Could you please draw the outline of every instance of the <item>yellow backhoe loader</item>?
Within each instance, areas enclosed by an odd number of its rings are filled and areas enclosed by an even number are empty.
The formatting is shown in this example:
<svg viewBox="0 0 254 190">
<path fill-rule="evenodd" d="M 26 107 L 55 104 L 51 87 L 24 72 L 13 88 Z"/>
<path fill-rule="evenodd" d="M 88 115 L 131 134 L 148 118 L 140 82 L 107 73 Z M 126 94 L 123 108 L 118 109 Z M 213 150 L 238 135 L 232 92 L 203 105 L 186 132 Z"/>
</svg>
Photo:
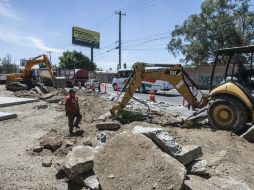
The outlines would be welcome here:
<svg viewBox="0 0 254 190">
<path fill-rule="evenodd" d="M 27 90 L 33 87 L 37 81 L 32 80 L 32 68 L 34 65 L 43 64 L 47 67 L 48 71 L 53 79 L 54 77 L 53 70 L 50 62 L 47 56 L 43 54 L 36 57 L 29 60 L 28 60 L 22 73 L 12 73 L 7 75 L 6 78 L 6 88 L 7 90 L 16 91 L 23 90 Z"/>
<path fill-rule="evenodd" d="M 254 46 L 235 47 L 234 48 L 222 49 L 215 51 L 216 54 L 215 59 L 211 73 L 210 86 L 209 94 L 205 95 L 202 92 L 180 64 L 174 65 L 157 64 L 137 63 L 133 64 L 133 71 L 126 82 L 124 89 L 123 90 L 127 89 L 121 101 L 110 110 L 111 114 L 116 116 L 118 112 L 124 109 L 135 92 L 141 85 L 143 80 L 160 80 L 167 81 L 173 85 L 176 89 L 192 107 L 201 108 L 197 113 L 205 112 L 211 125 L 215 128 L 225 130 L 233 131 L 234 133 L 238 133 L 246 128 L 246 123 L 250 122 L 254 123 L 254 100 L 251 94 L 252 88 L 254 83 L 252 82 L 251 77 L 254 73 L 252 67 L 254 51 Z M 245 62 L 244 66 L 247 70 L 244 70 L 245 80 L 243 81 L 239 75 L 239 69 L 236 61 L 240 58 Z M 219 72 L 222 76 L 223 80 L 218 83 L 218 82 L 215 78 Z M 223 71 L 217 69 L 224 64 Z M 145 69 L 150 67 L 158 67 L 158 69 Z M 195 93 L 190 88 L 196 88 Z M 194 115 L 192 118 L 198 119 Z"/>
</svg>

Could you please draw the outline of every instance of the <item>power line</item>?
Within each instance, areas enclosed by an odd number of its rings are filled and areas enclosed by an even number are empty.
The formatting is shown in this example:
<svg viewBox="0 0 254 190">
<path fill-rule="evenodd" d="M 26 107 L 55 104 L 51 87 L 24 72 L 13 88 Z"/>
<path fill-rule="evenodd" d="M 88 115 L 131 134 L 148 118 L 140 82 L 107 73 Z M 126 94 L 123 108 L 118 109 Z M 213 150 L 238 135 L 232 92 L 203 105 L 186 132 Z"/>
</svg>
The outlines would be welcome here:
<svg viewBox="0 0 254 190">
<path fill-rule="evenodd" d="M 170 33 L 168 32 L 165 32 L 157 34 L 144 37 L 140 38 L 132 39 L 133 40 L 128 40 L 124 41 L 125 44 L 129 43 L 133 43 L 134 42 L 146 40 L 152 37 L 160 36 L 166 34 Z"/>
<path fill-rule="evenodd" d="M 145 41 L 139 44 L 130 46 L 127 46 L 127 48 L 131 47 L 135 47 L 140 46 L 147 43 L 154 41 L 162 40 L 168 38 L 172 36 L 165 36 L 163 37 L 157 38 Z"/>
</svg>

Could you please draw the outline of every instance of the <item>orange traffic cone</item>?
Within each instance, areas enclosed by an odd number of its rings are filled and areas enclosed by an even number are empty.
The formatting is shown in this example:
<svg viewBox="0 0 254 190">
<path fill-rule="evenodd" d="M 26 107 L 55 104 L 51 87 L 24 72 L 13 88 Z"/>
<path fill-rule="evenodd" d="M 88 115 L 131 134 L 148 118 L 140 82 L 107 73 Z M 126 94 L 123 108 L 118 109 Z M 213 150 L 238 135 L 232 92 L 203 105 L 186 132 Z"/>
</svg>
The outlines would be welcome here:
<svg viewBox="0 0 254 190">
<path fill-rule="evenodd" d="M 151 101 L 155 101 L 155 90 L 151 89 L 150 88 L 149 99 Z"/>
</svg>

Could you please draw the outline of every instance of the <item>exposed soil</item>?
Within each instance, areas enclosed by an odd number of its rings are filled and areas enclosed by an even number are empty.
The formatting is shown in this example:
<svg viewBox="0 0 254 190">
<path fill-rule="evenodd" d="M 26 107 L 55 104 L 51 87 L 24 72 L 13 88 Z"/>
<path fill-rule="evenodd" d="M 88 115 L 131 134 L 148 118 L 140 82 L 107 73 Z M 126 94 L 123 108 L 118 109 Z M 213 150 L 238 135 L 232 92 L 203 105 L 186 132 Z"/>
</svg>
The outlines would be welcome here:
<svg viewBox="0 0 254 190">
<path fill-rule="evenodd" d="M 52 189 L 57 184 L 67 180 L 63 178 L 59 179 L 57 176 L 57 171 L 53 166 L 49 167 L 41 166 L 44 159 L 52 159 L 53 165 L 58 159 L 63 159 L 69 150 L 74 146 L 78 144 L 91 143 L 93 147 L 100 145 L 101 141 L 96 137 L 103 131 L 97 131 L 95 124 L 99 116 L 109 111 L 114 103 L 98 95 L 84 94 L 79 91 L 80 105 L 83 117 L 81 125 L 74 136 L 70 137 L 68 135 L 67 119 L 64 110 L 64 106 L 58 103 L 49 103 L 41 100 L 37 102 L 0 108 L 0 111 L 7 112 L 13 112 L 17 114 L 19 118 L 2 121 L 0 121 L 0 149 L 1 153 L 0 160 L 0 189 Z M 242 184 L 247 189 L 254 189 L 254 146 L 250 143 L 240 137 L 225 131 L 215 131 L 209 128 L 192 128 L 164 127 L 176 140 L 179 144 L 184 145 L 192 144 L 201 146 L 204 154 L 202 158 L 208 161 L 208 166 L 209 176 L 204 178 L 193 176 L 189 176 L 186 181 L 185 189 L 197 189 L 205 184 L 205 189 L 228 189 L 223 182 L 229 182 L 233 180 Z M 124 131 L 130 131 L 136 125 L 159 127 L 157 125 L 144 122 L 134 122 L 122 126 L 119 131 L 106 132 L 109 139 Z M 57 150 L 44 149 L 39 153 L 35 153 L 31 149 L 44 141 L 59 143 Z M 164 120 L 168 126 L 171 120 L 173 123 L 176 119 L 169 115 L 166 117 L 162 116 L 153 120 L 158 121 Z M 0 96 L 13 96 L 12 92 L 5 91 L 5 85 L 0 85 Z M 124 159 L 115 152 L 113 156 L 120 160 Z M 234 185 L 235 189 L 243 189 L 242 186 Z M 35 109 L 35 106 L 46 105 L 39 109 Z M 58 92 L 57 96 L 64 97 L 64 94 Z M 128 183 L 135 183 L 134 179 Z M 140 169 L 136 168 L 137 172 Z"/>
</svg>

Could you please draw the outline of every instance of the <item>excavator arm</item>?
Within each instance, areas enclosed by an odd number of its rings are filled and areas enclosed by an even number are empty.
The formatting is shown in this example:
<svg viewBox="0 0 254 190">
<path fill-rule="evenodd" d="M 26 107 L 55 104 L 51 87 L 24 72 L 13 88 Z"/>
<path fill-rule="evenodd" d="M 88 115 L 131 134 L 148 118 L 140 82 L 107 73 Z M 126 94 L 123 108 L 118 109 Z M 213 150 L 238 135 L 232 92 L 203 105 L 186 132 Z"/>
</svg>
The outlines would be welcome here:
<svg viewBox="0 0 254 190">
<path fill-rule="evenodd" d="M 203 94 L 198 88 L 194 81 L 188 75 L 180 64 L 175 65 L 155 64 L 140 63 L 135 63 L 133 67 L 133 71 L 130 76 L 126 82 L 125 86 L 123 89 L 127 88 L 123 98 L 117 105 L 113 107 L 110 111 L 112 115 L 117 115 L 118 112 L 124 109 L 135 92 L 141 85 L 142 81 L 161 80 L 166 81 L 173 85 L 176 89 L 192 107 L 202 108 L 206 106 L 208 102 L 208 97 Z M 190 87 L 196 88 L 196 93 L 191 91 Z M 158 67 L 155 69 L 149 69 L 149 67 Z"/>
<path fill-rule="evenodd" d="M 54 77 L 53 70 L 50 62 L 47 56 L 48 55 L 43 54 L 41 55 L 40 55 L 30 60 L 28 60 L 25 66 L 25 68 L 22 75 L 23 75 L 23 79 L 26 80 L 30 80 L 31 76 L 31 71 L 33 66 L 39 64 L 45 64 L 46 68 L 47 66 L 48 71 L 53 79 Z"/>
</svg>

